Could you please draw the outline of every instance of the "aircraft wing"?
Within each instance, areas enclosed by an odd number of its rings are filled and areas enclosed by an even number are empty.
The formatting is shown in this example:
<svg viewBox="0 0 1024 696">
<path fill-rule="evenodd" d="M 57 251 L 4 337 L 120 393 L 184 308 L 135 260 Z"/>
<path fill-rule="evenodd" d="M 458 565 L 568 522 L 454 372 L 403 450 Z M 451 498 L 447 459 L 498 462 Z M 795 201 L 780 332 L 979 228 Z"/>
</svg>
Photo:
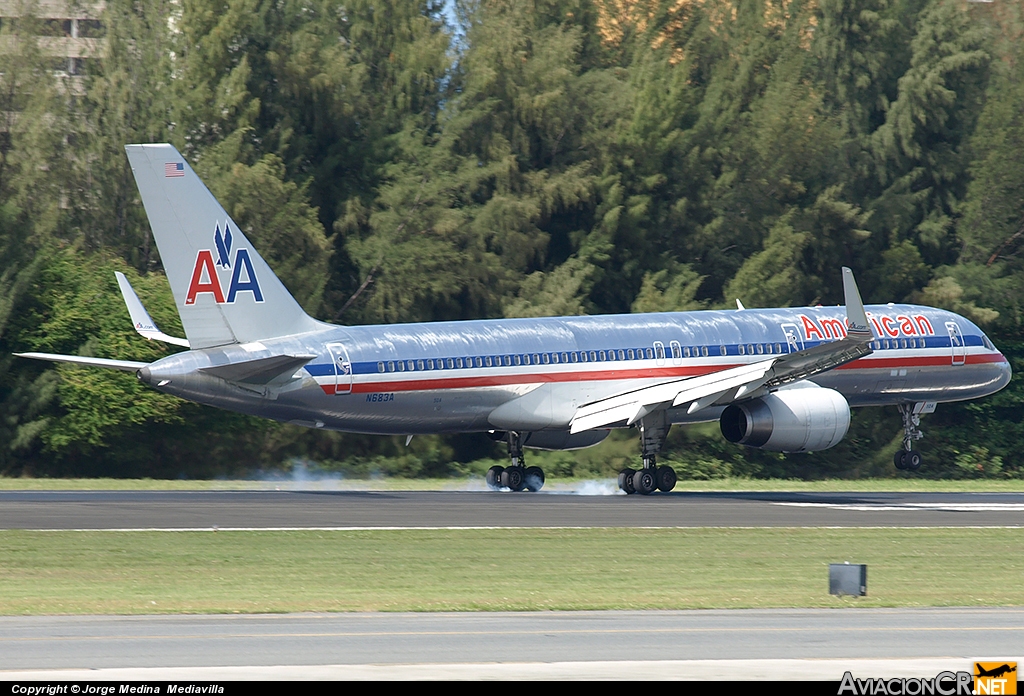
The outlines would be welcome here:
<svg viewBox="0 0 1024 696">
<path fill-rule="evenodd" d="M 63 362 L 93 367 L 100 367 L 120 370 L 130 372 L 135 372 L 147 366 L 150 363 L 131 361 L 106 359 L 100 358 L 31 352 L 14 354 L 15 356 L 47 361 Z"/>
<path fill-rule="evenodd" d="M 720 371 L 706 375 L 667 382 L 606 398 L 580 407 L 576 412 L 570 424 L 570 432 L 574 433 L 624 422 L 630 426 L 648 414 L 657 410 L 690 402 L 690 413 L 694 412 L 717 401 L 732 390 L 738 396 L 755 390 L 764 384 L 767 376 L 778 359 L 773 359 Z"/>
<path fill-rule="evenodd" d="M 873 339 L 859 292 L 850 269 L 843 267 L 844 292 L 847 310 L 847 336 L 840 340 L 750 364 L 695 377 L 670 381 L 615 395 L 581 406 L 574 415 L 570 424 L 571 433 L 624 423 L 631 425 L 650 413 L 661 409 L 689 404 L 687 412 L 691 414 L 714 404 L 722 405 L 753 396 L 788 383 L 809 378 L 872 353 L 870 343 Z"/>
</svg>

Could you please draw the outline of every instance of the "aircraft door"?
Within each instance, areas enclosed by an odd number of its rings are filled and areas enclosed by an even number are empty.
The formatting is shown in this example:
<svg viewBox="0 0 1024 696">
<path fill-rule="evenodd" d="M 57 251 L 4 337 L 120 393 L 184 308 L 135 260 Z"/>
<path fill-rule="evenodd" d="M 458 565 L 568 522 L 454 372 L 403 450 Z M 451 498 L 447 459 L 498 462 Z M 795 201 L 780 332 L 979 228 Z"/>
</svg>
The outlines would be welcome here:
<svg viewBox="0 0 1024 696">
<path fill-rule="evenodd" d="M 797 352 L 804 349 L 804 342 L 801 336 L 799 329 L 796 324 L 782 324 L 781 328 L 785 336 L 787 345 L 787 353 Z"/>
<path fill-rule="evenodd" d="M 952 356 L 952 365 L 956 366 L 965 364 L 966 358 L 966 347 L 963 335 L 959 326 L 956 322 L 951 321 L 945 323 L 950 339 Z"/>
<path fill-rule="evenodd" d="M 342 395 L 351 393 L 352 389 L 353 375 L 353 368 L 346 349 L 342 343 L 328 343 L 327 347 L 331 354 L 334 367 L 336 380 L 335 389 L 335 394 Z"/>
<path fill-rule="evenodd" d="M 664 365 L 666 361 L 666 352 L 664 344 L 660 341 L 656 341 L 653 343 L 655 355 L 657 365 L 660 366 Z"/>
<path fill-rule="evenodd" d="M 680 342 L 674 340 L 670 342 L 670 347 L 673 363 L 673 365 L 681 365 L 683 356 Z"/>
</svg>

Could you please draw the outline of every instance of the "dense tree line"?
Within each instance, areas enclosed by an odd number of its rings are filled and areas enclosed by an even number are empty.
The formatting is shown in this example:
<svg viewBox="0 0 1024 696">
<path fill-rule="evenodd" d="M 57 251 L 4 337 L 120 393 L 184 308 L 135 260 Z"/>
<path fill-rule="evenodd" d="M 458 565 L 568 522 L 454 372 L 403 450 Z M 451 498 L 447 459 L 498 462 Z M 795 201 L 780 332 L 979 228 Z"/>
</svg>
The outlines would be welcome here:
<svg viewBox="0 0 1024 696">
<path fill-rule="evenodd" d="M 910 301 L 953 309 L 980 323 L 1024 371 L 1024 2 L 946 0 L 459 0 L 446 6 L 439 0 L 107 0 L 102 53 L 82 62 L 80 77 L 55 71 L 38 38 L 56 29 L 34 18 L 31 2 L 0 31 L 0 475 L 214 476 L 277 467 L 296 457 L 347 470 L 444 474 L 497 452 L 485 437 L 417 438 L 409 449 L 390 439 L 305 431 L 187 404 L 143 388 L 129 375 L 16 360 L 12 351 L 41 350 L 151 361 L 171 350 L 132 333 L 112 273 L 125 271 L 162 328 L 181 329 L 123 150 L 125 142 L 171 141 L 182 151 L 307 310 L 325 321 L 359 323 L 717 308 L 741 299 L 747 307 L 841 303 L 840 265 L 854 268 L 868 302 Z M 787 457 L 733 448 L 708 428 L 675 429 L 671 442 L 680 469 L 694 475 L 808 476 L 888 474 L 900 429 L 895 410 L 858 411 L 848 439 L 830 453 Z M 1017 384 L 978 403 L 942 407 L 925 421 L 931 476 L 1024 476 L 1024 391 Z M 578 455 L 552 455 L 560 472 L 612 469 L 624 443 Z"/>
</svg>

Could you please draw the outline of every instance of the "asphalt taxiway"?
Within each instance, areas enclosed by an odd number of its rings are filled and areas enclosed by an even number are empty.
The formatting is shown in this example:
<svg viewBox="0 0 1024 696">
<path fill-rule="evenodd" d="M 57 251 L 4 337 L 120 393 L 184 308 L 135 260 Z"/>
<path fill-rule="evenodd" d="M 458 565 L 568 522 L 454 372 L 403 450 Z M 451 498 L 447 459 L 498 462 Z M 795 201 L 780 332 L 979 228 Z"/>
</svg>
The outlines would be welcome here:
<svg viewBox="0 0 1024 696">
<path fill-rule="evenodd" d="M 1024 526 L 1024 493 L 873 493 L 691 492 L 638 496 L 453 491 L 409 492 L 347 491 L 4 491 L 0 492 L 0 529 L 232 529 L 499 527 L 923 527 Z"/>
<path fill-rule="evenodd" d="M 136 679 L 169 672 L 239 678 L 247 673 L 223 669 L 241 665 L 264 677 L 306 678 L 318 673 L 324 678 L 401 675 L 412 677 L 449 676 L 508 676 L 508 665 L 534 664 L 533 675 L 552 677 L 550 665 L 562 665 L 562 676 L 586 677 L 707 676 L 730 662 L 734 678 L 790 676 L 838 680 L 843 671 L 864 660 L 888 661 L 888 672 L 907 668 L 907 662 L 929 659 L 942 669 L 968 670 L 972 659 L 986 657 L 1016 658 L 1024 654 L 1024 609 L 832 609 L 392 614 L 387 613 L 202 616 L 0 617 L 0 679 L 24 678 L 29 672 L 67 678 L 51 670 L 97 670 L 92 678 L 114 677 L 108 670 L 137 670 Z M 757 660 L 757 671 L 745 672 Z"/>
</svg>

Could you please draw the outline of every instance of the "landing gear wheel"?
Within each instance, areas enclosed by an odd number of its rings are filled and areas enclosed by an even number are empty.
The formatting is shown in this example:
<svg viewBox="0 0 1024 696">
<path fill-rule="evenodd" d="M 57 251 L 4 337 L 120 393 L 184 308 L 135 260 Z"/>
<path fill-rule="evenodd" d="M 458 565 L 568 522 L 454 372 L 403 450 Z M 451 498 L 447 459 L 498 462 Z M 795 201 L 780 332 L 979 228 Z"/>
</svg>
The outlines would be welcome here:
<svg viewBox="0 0 1024 696">
<path fill-rule="evenodd" d="M 632 477 L 632 481 L 633 487 L 637 493 L 644 495 L 648 495 L 657 489 L 657 484 L 655 474 L 651 469 L 642 469 L 635 472 Z"/>
<path fill-rule="evenodd" d="M 922 456 L 918 451 L 914 450 L 905 452 L 904 461 L 904 469 L 911 471 L 915 471 L 919 469 L 922 463 Z"/>
<path fill-rule="evenodd" d="M 506 487 L 513 491 L 518 492 L 523 490 L 525 486 L 525 473 L 523 467 L 515 466 L 504 468 L 501 478 L 502 487 Z"/>
<path fill-rule="evenodd" d="M 636 492 L 633 487 L 632 478 L 636 471 L 630 468 L 627 468 L 620 471 L 618 475 L 618 485 L 621 490 L 628 494 L 632 494 Z"/>
<path fill-rule="evenodd" d="M 540 467 L 532 466 L 525 469 L 525 487 L 531 492 L 539 492 L 545 483 L 545 476 L 543 471 Z"/>
<path fill-rule="evenodd" d="M 498 466 L 492 466 L 487 470 L 485 479 L 487 486 L 493 490 L 498 490 L 502 487 L 501 480 L 502 474 L 504 471 L 504 467 Z"/>
<path fill-rule="evenodd" d="M 908 453 L 905 449 L 898 449 L 894 454 L 893 460 L 895 467 L 899 470 L 906 470 L 906 465 L 905 461 Z"/>
<path fill-rule="evenodd" d="M 663 492 L 669 492 L 675 487 L 677 480 L 675 470 L 668 466 L 659 466 L 656 471 L 656 477 L 657 489 Z"/>
</svg>

